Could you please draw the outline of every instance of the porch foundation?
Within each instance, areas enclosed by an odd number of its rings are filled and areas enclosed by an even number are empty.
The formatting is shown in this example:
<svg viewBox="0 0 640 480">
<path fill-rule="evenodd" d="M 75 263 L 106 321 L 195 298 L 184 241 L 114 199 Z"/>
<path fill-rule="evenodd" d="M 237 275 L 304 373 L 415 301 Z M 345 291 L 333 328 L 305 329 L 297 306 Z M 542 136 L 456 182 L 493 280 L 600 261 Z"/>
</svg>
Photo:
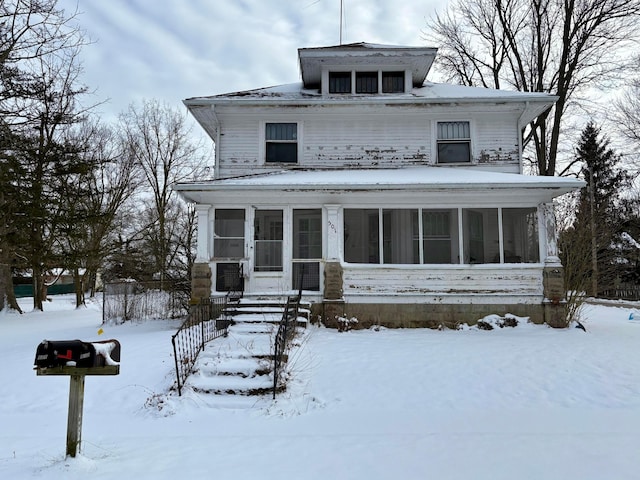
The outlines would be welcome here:
<svg viewBox="0 0 640 480">
<path fill-rule="evenodd" d="M 566 328 L 568 324 L 567 320 L 566 293 L 564 289 L 563 269 L 562 264 L 550 264 L 545 266 L 543 272 L 543 289 L 545 300 L 543 304 L 544 312 L 544 322 L 554 328 Z"/>
<path fill-rule="evenodd" d="M 337 326 L 337 318 L 345 316 L 345 303 L 343 297 L 343 269 L 340 262 L 326 262 L 324 268 L 325 279 L 324 284 L 322 314 L 323 322 L 328 326 Z"/>
<path fill-rule="evenodd" d="M 531 322 L 540 324 L 545 322 L 545 311 L 543 305 L 529 304 L 413 304 L 391 303 L 343 303 L 342 316 L 349 318 L 354 317 L 358 319 L 357 328 L 369 328 L 375 325 L 384 326 L 390 328 L 447 328 L 454 329 L 463 324 L 474 325 L 479 320 L 488 315 L 495 314 L 503 316 L 509 313 L 521 317 L 529 317 Z M 323 321 L 327 327 L 338 327 L 334 311 L 338 312 L 337 306 L 325 302 L 324 306 L 325 314 Z M 331 311 L 331 315 L 326 314 Z"/>
<path fill-rule="evenodd" d="M 208 298 L 211 296 L 212 280 L 212 272 L 209 263 L 194 263 L 192 270 L 191 293 L 191 303 L 194 304 L 198 303 L 204 298 Z"/>
</svg>

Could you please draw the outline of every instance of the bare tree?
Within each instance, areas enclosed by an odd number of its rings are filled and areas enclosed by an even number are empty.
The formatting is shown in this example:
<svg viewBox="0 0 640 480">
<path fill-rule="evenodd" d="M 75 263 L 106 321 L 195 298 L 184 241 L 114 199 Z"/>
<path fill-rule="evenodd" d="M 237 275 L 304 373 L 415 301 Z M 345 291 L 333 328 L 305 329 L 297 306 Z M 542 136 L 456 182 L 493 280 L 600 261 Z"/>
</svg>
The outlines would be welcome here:
<svg viewBox="0 0 640 480">
<path fill-rule="evenodd" d="M 640 146 L 640 79 L 636 75 L 631 81 L 627 88 L 622 95 L 616 102 L 616 108 L 613 110 L 618 113 L 614 117 L 623 135 L 635 145 L 636 149 Z M 640 56 L 635 59 L 636 71 L 640 68 Z"/>
<path fill-rule="evenodd" d="M 113 232 L 118 214 L 139 184 L 139 180 L 134 159 L 125 153 L 127 148 L 111 128 L 92 120 L 84 122 L 68 136 L 67 142 L 75 146 L 83 168 L 69 175 L 61 193 L 67 214 L 63 220 L 65 234 L 58 237 L 59 252 L 61 253 L 61 261 L 73 274 L 76 293 L 76 307 L 84 305 L 84 295 L 87 290 L 94 294 L 97 275 L 104 259 L 112 249 L 115 238 Z"/>
<path fill-rule="evenodd" d="M 558 153 L 562 136 L 562 126 L 566 116 L 590 89 L 614 84 L 628 68 L 629 48 L 639 35 L 640 0 L 453 0 L 446 10 L 429 20 L 423 37 L 439 46 L 438 65 L 449 81 L 456 81 L 466 85 L 493 88 L 507 88 L 530 92 L 546 92 L 558 96 L 554 107 L 531 122 L 523 133 L 523 145 L 532 147 L 538 174 L 543 175 L 556 175 Z"/>
<path fill-rule="evenodd" d="M 177 210 L 176 195 L 172 188 L 175 183 L 195 178 L 202 172 L 206 157 L 201 145 L 193 141 L 187 124 L 185 115 L 170 107 L 154 101 L 145 101 L 139 106 L 130 106 L 129 111 L 121 116 L 121 125 L 130 151 L 142 173 L 143 184 L 148 190 L 147 208 L 145 236 L 155 262 L 155 272 L 162 285 L 168 279 L 175 252 L 171 242 L 175 235 L 174 230 L 178 224 L 176 215 L 184 213 L 184 205 Z"/>
</svg>

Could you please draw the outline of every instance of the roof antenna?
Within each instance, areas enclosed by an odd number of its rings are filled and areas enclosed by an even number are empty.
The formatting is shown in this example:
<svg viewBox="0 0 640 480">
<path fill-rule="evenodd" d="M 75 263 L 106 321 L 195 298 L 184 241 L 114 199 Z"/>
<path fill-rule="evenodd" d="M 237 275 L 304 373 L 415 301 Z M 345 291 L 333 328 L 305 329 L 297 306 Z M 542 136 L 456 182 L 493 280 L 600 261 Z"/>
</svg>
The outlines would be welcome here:
<svg viewBox="0 0 640 480">
<path fill-rule="evenodd" d="M 339 44 L 342 45 L 343 41 L 343 4 L 344 0 L 340 0 L 340 38 L 339 36 L 340 41 Z"/>
</svg>

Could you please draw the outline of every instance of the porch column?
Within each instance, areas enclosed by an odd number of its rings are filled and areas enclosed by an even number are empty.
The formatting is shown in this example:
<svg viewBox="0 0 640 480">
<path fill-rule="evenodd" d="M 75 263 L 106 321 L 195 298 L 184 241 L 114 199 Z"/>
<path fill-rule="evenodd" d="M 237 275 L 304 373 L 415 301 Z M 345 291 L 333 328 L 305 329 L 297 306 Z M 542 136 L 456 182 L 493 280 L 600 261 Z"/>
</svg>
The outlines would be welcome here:
<svg viewBox="0 0 640 480">
<path fill-rule="evenodd" d="M 327 261 L 340 261 L 341 255 L 341 249 L 342 243 L 341 241 L 343 228 L 339 218 L 340 205 L 324 205 L 327 213 L 327 248 L 326 257 Z"/>
<path fill-rule="evenodd" d="M 343 271 L 340 259 L 342 258 L 342 248 L 343 228 L 339 214 L 341 205 L 325 205 L 327 216 L 327 246 L 324 273 L 323 312 L 323 321 L 328 326 L 333 326 L 337 325 L 336 318 L 344 315 L 343 280 Z"/>
<path fill-rule="evenodd" d="M 553 203 L 540 204 L 538 210 L 540 219 L 539 224 L 545 247 L 544 267 L 543 272 L 543 293 L 545 298 L 543 306 L 545 323 L 552 327 L 563 328 L 567 326 L 566 294 L 564 288 L 563 267 L 560 259 L 558 255 L 558 250 L 556 226 L 554 207 Z"/>
<path fill-rule="evenodd" d="M 195 206 L 197 217 L 197 246 L 195 263 L 200 263 L 209 262 L 210 258 L 208 251 L 208 243 L 209 211 L 212 205 L 198 204 Z"/>
<path fill-rule="evenodd" d="M 198 303 L 201 299 L 210 297 L 211 293 L 212 282 L 211 278 L 212 274 L 209 262 L 210 256 L 208 249 L 209 242 L 208 238 L 209 228 L 209 215 L 210 205 L 202 204 L 198 204 L 195 206 L 197 217 L 197 233 L 196 258 L 192 269 L 191 288 L 191 303 Z"/>
<path fill-rule="evenodd" d="M 544 257 L 544 264 L 551 265 L 561 266 L 561 262 L 558 253 L 557 236 L 555 214 L 555 207 L 553 203 L 547 203 L 543 204 L 540 204 L 538 208 L 540 229 L 545 246 Z"/>
</svg>

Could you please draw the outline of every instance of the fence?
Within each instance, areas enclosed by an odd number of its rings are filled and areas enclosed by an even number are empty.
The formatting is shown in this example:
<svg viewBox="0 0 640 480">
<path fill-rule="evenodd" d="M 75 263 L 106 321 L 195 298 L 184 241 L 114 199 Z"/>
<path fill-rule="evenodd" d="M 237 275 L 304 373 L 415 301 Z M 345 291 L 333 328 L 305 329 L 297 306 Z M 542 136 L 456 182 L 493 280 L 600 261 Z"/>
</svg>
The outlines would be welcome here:
<svg viewBox="0 0 640 480">
<path fill-rule="evenodd" d="M 174 355 L 178 392 L 181 397 L 181 391 L 187 378 L 191 373 L 198 355 L 206 343 L 216 338 L 227 335 L 230 321 L 227 316 L 226 311 L 228 296 L 204 299 L 198 304 L 191 306 L 189 314 L 178 330 L 172 337 L 172 343 Z"/>
<path fill-rule="evenodd" d="M 123 323 L 130 320 L 141 320 L 175 318 L 182 317 L 188 313 L 188 298 L 183 290 L 171 287 L 167 288 L 166 282 L 161 286 L 159 282 L 118 282 L 105 284 L 103 300 L 103 323 Z"/>
<path fill-rule="evenodd" d="M 607 299 L 613 299 L 635 301 L 640 301 L 640 285 L 627 284 L 623 284 L 618 286 L 605 289 L 599 294 L 599 297 Z"/>
<path fill-rule="evenodd" d="M 289 297 L 278 328 L 274 343 L 273 370 L 273 398 L 275 399 L 278 389 L 283 385 L 282 364 L 285 361 L 290 342 L 295 335 L 297 323 L 299 307 L 301 296 L 299 293 L 296 297 Z"/>
</svg>

